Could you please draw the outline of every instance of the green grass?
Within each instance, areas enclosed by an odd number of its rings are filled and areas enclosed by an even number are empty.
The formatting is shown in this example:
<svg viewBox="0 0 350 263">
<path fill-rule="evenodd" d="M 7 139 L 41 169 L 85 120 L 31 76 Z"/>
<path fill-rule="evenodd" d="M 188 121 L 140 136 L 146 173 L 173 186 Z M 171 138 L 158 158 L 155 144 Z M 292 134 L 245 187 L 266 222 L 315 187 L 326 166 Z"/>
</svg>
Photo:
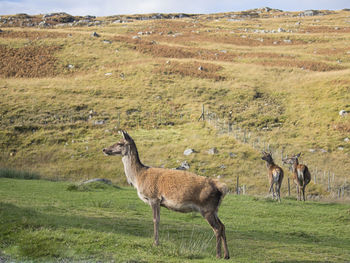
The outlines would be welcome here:
<svg viewBox="0 0 350 263">
<path fill-rule="evenodd" d="M 72 184 L 67 182 L 52 182 L 40 180 L 27 180 L 0 178 L 0 257 L 9 261 L 22 262 L 136 262 L 215 262 L 215 239 L 209 225 L 197 214 L 183 214 L 161 209 L 160 234 L 160 247 L 153 247 L 153 226 L 150 208 L 137 197 L 136 190 L 131 188 L 116 188 L 112 186 L 100 187 L 95 185 L 86 191 L 72 191 Z M 226 227 L 228 243 L 231 256 L 230 262 L 346 262 L 350 257 L 350 204 L 309 202 L 303 203 L 285 197 L 280 204 L 268 199 L 244 196 L 227 195 L 219 211 L 219 215 Z"/>
</svg>

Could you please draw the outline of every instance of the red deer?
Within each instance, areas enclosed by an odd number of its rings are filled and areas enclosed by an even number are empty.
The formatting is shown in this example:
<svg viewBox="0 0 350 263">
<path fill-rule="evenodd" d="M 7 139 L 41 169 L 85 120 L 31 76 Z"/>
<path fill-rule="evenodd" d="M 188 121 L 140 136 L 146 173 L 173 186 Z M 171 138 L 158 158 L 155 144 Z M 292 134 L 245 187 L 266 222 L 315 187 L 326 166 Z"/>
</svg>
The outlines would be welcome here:
<svg viewBox="0 0 350 263">
<path fill-rule="evenodd" d="M 134 141 L 127 132 L 122 131 L 123 138 L 117 143 L 107 148 L 103 149 L 103 153 L 107 155 L 121 155 L 127 181 L 135 187 L 140 199 L 151 206 L 153 212 L 154 232 L 154 244 L 158 246 L 159 242 L 158 232 L 160 217 L 160 207 L 162 206 L 174 211 L 180 212 L 184 212 L 198 211 L 205 218 L 212 228 L 216 236 L 216 257 L 221 258 L 221 245 L 223 242 L 224 250 L 224 258 L 229 260 L 229 254 L 225 232 L 225 227 L 218 216 L 218 209 L 223 198 L 228 191 L 226 185 L 216 180 L 204 177 L 185 171 L 160 168 L 154 168 L 146 166 L 141 163 L 136 145 Z"/>
<path fill-rule="evenodd" d="M 268 177 L 270 186 L 269 190 L 270 194 L 272 190 L 272 194 L 273 200 L 275 197 L 275 191 L 276 193 L 276 199 L 281 202 L 280 194 L 280 190 L 284 175 L 283 169 L 274 163 L 271 153 L 267 153 L 263 151 L 262 153 L 263 155 L 261 159 L 266 161 L 266 163 L 268 171 Z M 274 186 L 275 184 L 275 188 L 274 190 Z"/>
<path fill-rule="evenodd" d="M 301 153 L 298 154 L 293 156 L 292 157 L 283 159 L 283 163 L 292 165 L 293 179 L 293 180 L 297 186 L 297 193 L 298 197 L 297 197 L 301 202 L 301 192 L 302 190 L 303 197 L 303 201 L 305 201 L 306 200 L 305 195 L 305 190 L 306 186 L 311 180 L 311 175 L 307 166 L 303 164 L 299 164 L 299 162 L 298 158 L 300 157 Z"/>
</svg>

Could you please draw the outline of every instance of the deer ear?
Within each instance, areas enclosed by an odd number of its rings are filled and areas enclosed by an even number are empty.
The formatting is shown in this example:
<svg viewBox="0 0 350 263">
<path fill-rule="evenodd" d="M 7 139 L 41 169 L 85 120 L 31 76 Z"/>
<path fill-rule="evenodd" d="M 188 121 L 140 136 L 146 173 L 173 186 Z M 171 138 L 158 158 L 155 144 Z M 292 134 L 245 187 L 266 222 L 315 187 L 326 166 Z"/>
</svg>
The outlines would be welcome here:
<svg viewBox="0 0 350 263">
<path fill-rule="evenodd" d="M 132 141 L 132 139 L 126 131 L 122 130 L 122 134 L 124 139 L 127 141 Z"/>
</svg>

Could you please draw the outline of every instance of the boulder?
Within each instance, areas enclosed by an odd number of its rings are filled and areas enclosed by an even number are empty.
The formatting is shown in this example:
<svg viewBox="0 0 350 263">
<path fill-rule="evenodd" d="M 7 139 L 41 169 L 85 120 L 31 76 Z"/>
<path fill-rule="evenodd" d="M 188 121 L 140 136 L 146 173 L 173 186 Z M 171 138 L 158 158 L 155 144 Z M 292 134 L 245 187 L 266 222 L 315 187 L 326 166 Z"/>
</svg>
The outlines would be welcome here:
<svg viewBox="0 0 350 263">
<path fill-rule="evenodd" d="M 190 148 L 188 149 L 186 149 L 183 154 L 187 156 L 192 155 L 190 154 L 195 153 L 195 150 Z"/>
<path fill-rule="evenodd" d="M 216 147 L 214 147 L 208 150 L 208 154 L 209 154 L 213 155 L 218 153 L 218 151 Z"/>
</svg>

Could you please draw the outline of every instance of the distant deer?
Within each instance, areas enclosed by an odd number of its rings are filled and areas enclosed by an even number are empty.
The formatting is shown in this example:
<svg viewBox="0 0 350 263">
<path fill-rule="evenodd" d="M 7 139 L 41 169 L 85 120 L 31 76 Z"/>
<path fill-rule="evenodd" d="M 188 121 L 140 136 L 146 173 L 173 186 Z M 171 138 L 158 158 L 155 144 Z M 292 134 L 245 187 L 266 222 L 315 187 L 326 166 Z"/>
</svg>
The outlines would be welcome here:
<svg viewBox="0 0 350 263">
<path fill-rule="evenodd" d="M 125 173 L 128 182 L 136 188 L 140 199 L 151 206 L 153 212 L 154 232 L 154 244 L 158 246 L 159 242 L 158 232 L 160 217 L 160 206 L 179 212 L 185 212 L 198 211 L 208 222 L 212 228 L 216 236 L 216 257 L 221 258 L 221 242 L 223 243 L 224 249 L 224 258 L 229 260 L 229 254 L 225 232 L 225 227 L 218 217 L 218 209 L 223 198 L 228 191 L 226 185 L 215 180 L 184 171 L 160 168 L 154 168 L 143 165 L 140 160 L 136 145 L 134 141 L 127 132 L 122 131 L 123 138 L 117 143 L 107 148 L 103 149 L 103 153 L 107 155 L 121 155 Z"/>
<path fill-rule="evenodd" d="M 297 186 L 297 190 L 298 200 L 302 201 L 301 200 L 301 191 L 299 190 L 302 190 L 303 197 L 303 201 L 305 201 L 306 200 L 305 195 L 305 190 L 306 186 L 311 180 L 311 175 L 307 166 L 303 164 L 299 164 L 298 158 L 300 157 L 301 153 L 298 154 L 293 156 L 292 157 L 283 159 L 283 163 L 286 164 L 292 165 L 293 179 L 293 180 Z"/>
<path fill-rule="evenodd" d="M 273 200 L 275 197 L 275 191 L 276 193 L 276 199 L 281 202 L 280 194 L 280 190 L 284 175 L 283 169 L 274 163 L 271 153 L 267 153 L 263 151 L 262 153 L 263 155 L 261 159 L 266 161 L 268 172 L 269 186 L 270 184 L 269 192 L 271 193 L 272 190 L 272 194 Z M 274 186 L 275 184 L 275 188 L 274 190 Z"/>
</svg>

